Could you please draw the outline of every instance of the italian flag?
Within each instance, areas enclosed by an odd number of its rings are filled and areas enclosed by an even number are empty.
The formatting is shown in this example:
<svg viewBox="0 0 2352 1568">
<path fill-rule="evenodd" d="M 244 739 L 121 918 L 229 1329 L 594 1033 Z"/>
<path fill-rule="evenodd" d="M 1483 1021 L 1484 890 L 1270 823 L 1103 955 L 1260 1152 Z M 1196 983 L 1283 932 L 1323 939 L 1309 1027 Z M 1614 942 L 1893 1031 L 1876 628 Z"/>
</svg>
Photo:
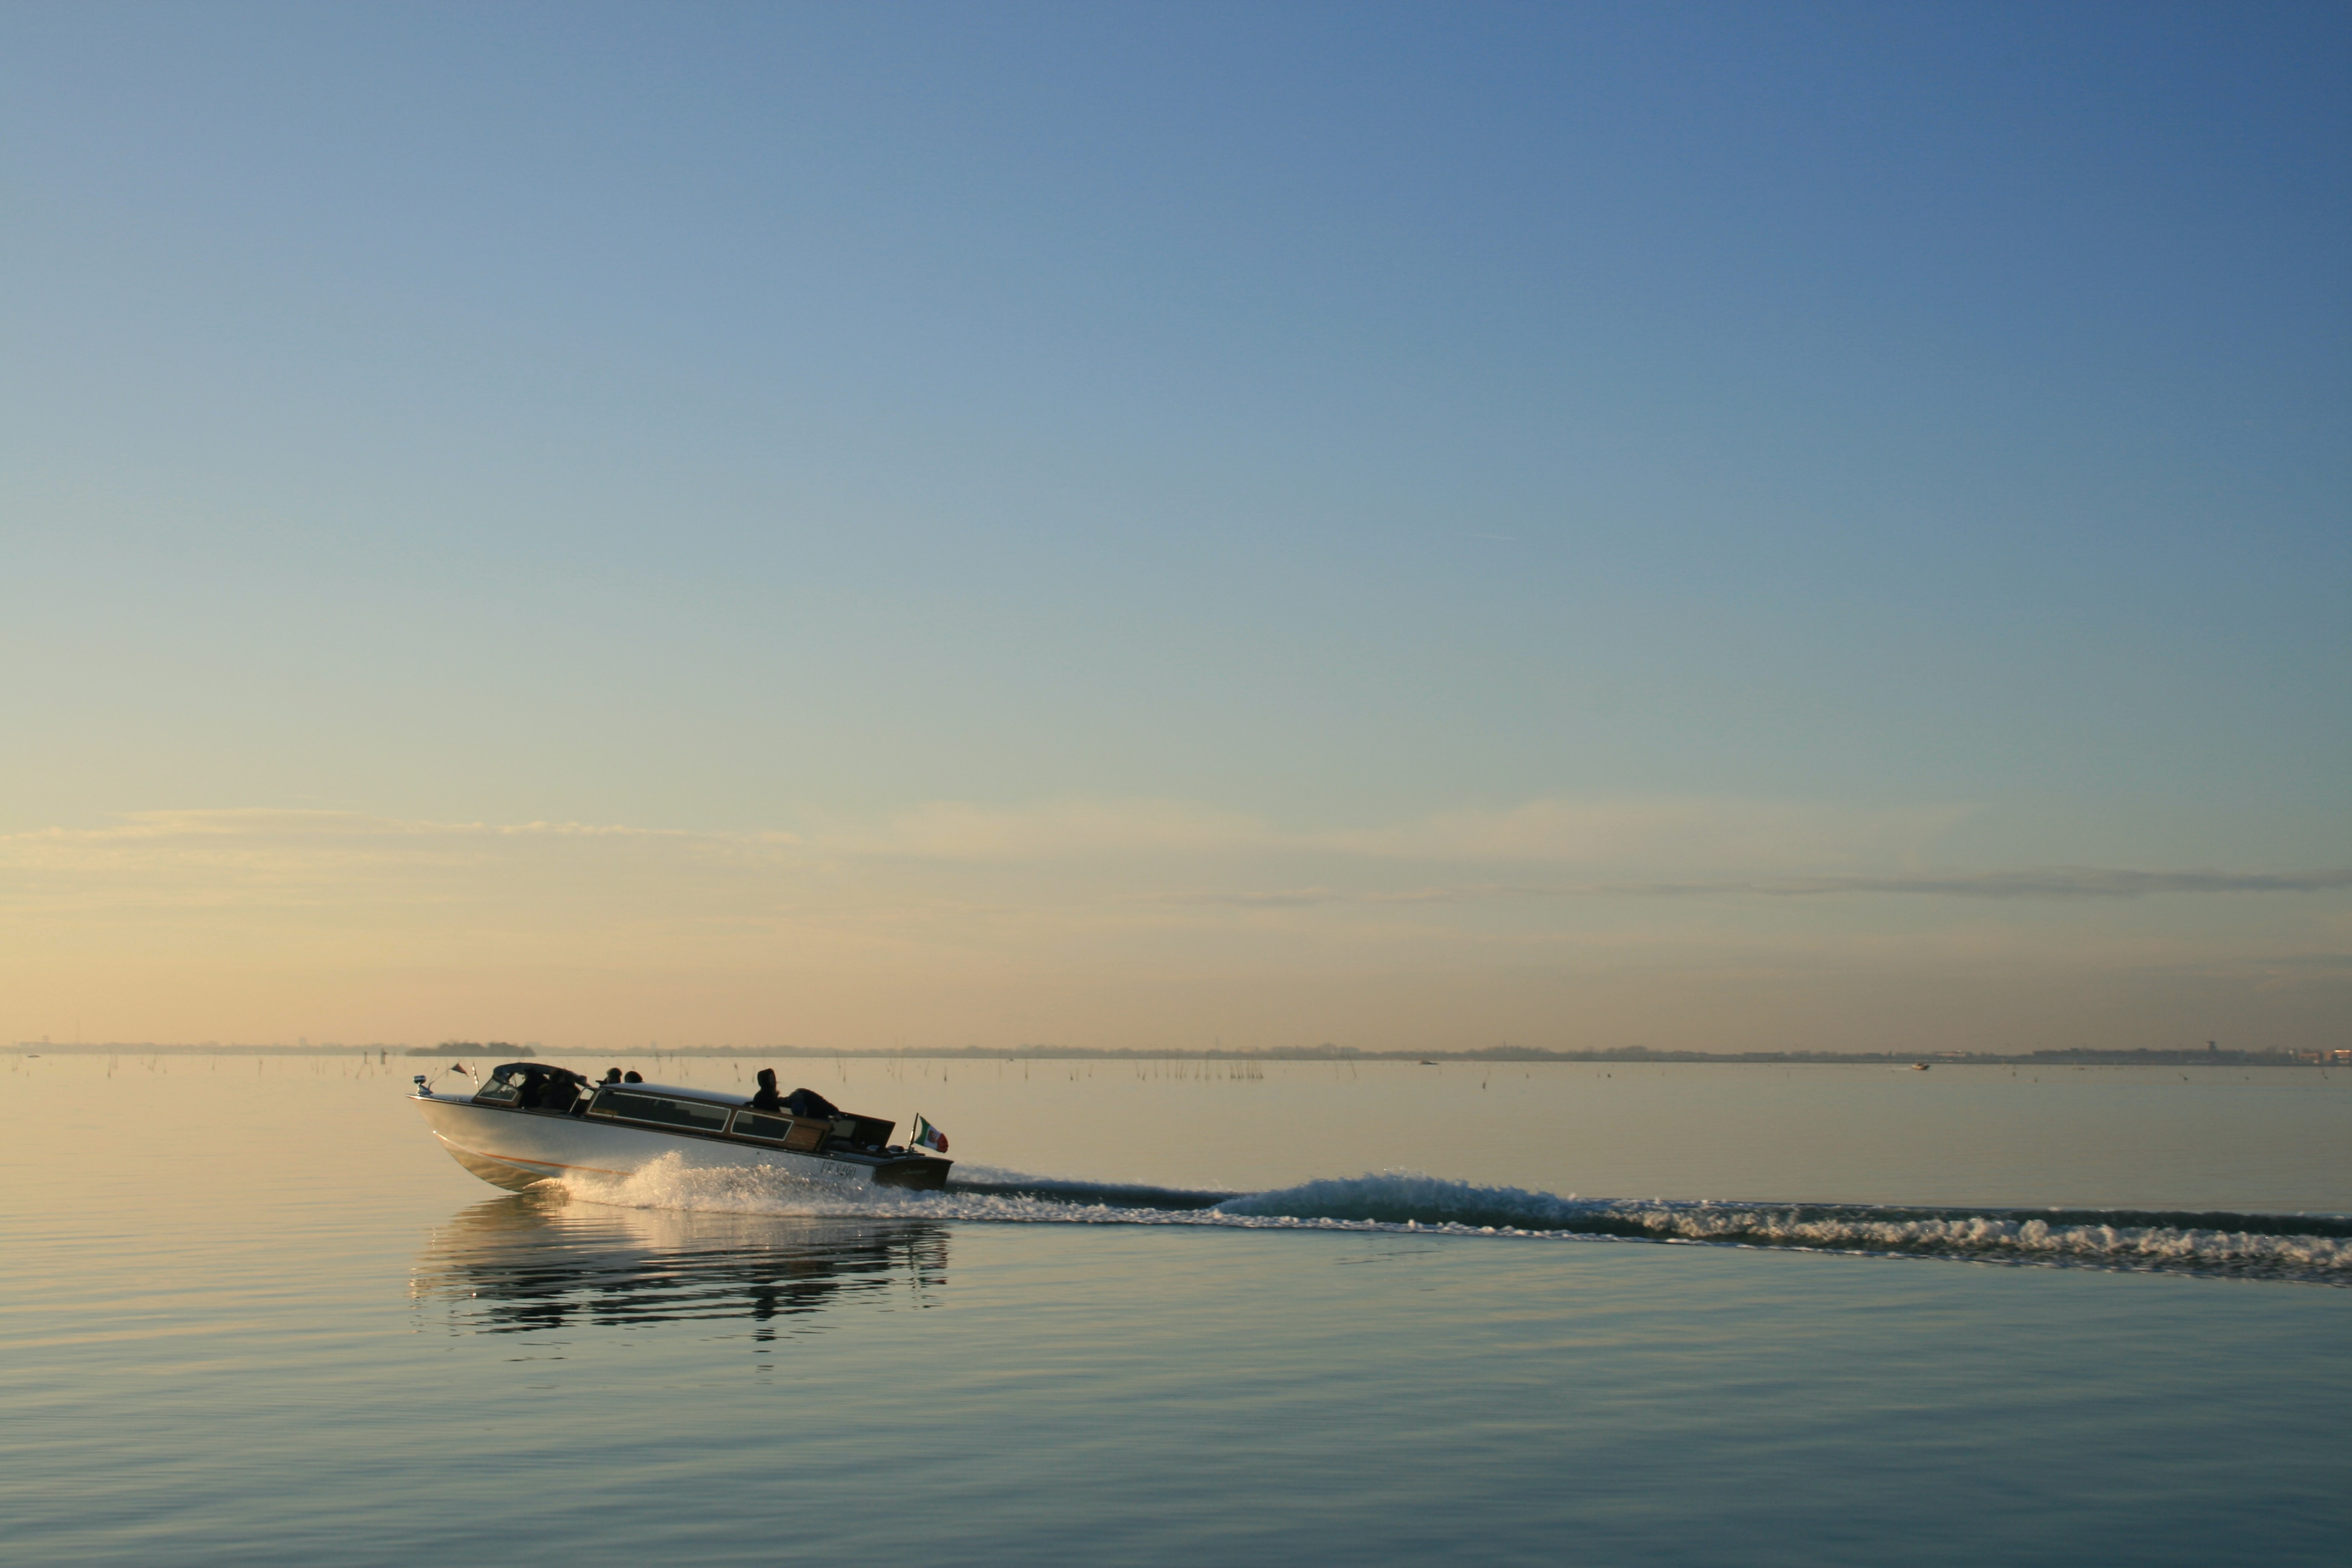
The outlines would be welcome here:
<svg viewBox="0 0 2352 1568">
<path fill-rule="evenodd" d="M 916 1131 L 912 1142 L 914 1145 L 931 1149 L 939 1153 L 945 1153 L 950 1146 L 947 1136 L 919 1113 L 916 1119 Z"/>
</svg>

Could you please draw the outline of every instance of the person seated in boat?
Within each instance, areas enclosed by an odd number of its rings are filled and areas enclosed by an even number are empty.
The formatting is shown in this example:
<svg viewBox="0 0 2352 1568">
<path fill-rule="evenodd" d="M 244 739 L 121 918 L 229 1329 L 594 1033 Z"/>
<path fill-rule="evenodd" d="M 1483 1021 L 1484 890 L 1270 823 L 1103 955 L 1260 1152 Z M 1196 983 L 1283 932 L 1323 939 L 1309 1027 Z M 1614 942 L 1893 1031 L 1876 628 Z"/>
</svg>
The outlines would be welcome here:
<svg viewBox="0 0 2352 1568">
<path fill-rule="evenodd" d="M 574 1096 L 571 1084 L 562 1076 L 541 1070 L 532 1070 L 526 1075 L 516 1103 L 521 1109 L 568 1110 Z"/>
<path fill-rule="evenodd" d="M 609 1068 L 601 1082 L 604 1084 L 616 1084 L 622 1081 L 622 1070 L 616 1067 Z"/>
<path fill-rule="evenodd" d="M 777 1114 L 783 1110 L 783 1104 L 777 1089 L 777 1078 L 772 1068 L 761 1068 L 757 1075 L 758 1089 L 750 1103 L 752 1110 Z"/>
<path fill-rule="evenodd" d="M 814 1090 L 802 1086 L 782 1101 L 784 1111 L 797 1118 L 827 1119 L 841 1114 L 834 1104 Z"/>
</svg>

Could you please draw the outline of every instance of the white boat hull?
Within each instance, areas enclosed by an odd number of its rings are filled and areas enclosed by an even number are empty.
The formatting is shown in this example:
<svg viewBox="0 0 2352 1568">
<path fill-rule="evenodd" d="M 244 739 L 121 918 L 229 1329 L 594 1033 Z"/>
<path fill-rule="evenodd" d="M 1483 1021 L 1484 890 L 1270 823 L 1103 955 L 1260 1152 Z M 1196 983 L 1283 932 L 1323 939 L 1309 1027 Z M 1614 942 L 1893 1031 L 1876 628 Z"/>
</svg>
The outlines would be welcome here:
<svg viewBox="0 0 2352 1568">
<path fill-rule="evenodd" d="M 691 1169 L 772 1170 L 785 1175 L 846 1190 L 876 1186 L 875 1167 L 867 1163 L 674 1134 L 603 1119 L 532 1114 L 449 1097 L 419 1094 L 414 1098 L 432 1131 L 458 1164 L 493 1184 L 518 1191 L 566 1177 L 625 1178 L 665 1157 L 674 1157 Z"/>
</svg>

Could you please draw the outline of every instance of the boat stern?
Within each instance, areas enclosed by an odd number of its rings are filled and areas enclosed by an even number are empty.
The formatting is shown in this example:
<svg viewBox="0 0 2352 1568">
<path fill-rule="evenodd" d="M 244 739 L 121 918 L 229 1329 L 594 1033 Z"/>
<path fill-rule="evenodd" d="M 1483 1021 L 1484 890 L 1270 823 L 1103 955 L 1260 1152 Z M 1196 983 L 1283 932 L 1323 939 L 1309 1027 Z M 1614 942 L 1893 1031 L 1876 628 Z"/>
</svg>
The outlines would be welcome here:
<svg viewBox="0 0 2352 1568">
<path fill-rule="evenodd" d="M 876 1185 L 904 1190 L 935 1191 L 943 1189 L 953 1162 L 931 1156 L 908 1154 L 887 1159 L 875 1166 L 872 1178 Z"/>
</svg>

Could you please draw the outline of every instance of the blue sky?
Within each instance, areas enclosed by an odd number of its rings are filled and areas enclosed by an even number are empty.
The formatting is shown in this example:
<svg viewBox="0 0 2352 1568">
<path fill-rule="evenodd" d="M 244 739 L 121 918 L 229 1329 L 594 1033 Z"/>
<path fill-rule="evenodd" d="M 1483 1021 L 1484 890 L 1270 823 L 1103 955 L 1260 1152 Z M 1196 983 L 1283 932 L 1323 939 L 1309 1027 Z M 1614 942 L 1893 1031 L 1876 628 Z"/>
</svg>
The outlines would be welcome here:
<svg viewBox="0 0 2352 1568">
<path fill-rule="evenodd" d="M 2299 875 L 2352 865 L 2349 436 L 2352 432 L 2352 15 L 2339 6 L 124 7 L 23 5 L 0 16 L 0 540 L 16 566 L 0 588 L 0 834 L 108 834 L 139 813 L 210 814 L 263 835 L 289 810 L 391 823 L 562 823 L 872 847 L 944 820 L 1055 824 L 1163 858 L 1093 882 L 971 895 L 1009 909 L 1381 882 L 1393 893 L 1570 871 L 1691 879 L 2061 866 Z M 2328 963 L 2352 951 L 2343 892 L 2165 898 L 2161 964 Z M 1511 917 L 1555 980 L 1595 928 L 1629 940 L 1658 917 L 1596 896 Z M 1140 933 L 1128 959 L 1072 955 L 1058 985 L 1171 964 L 1190 937 Z M 1335 869 L 1332 844 L 1420 833 L 1410 868 Z M 1311 922 L 1234 950 L 1370 952 Z M 1715 824 L 1590 847 L 1589 820 Z M 1516 868 L 1486 828 L 1429 836 L 1466 815 L 1534 836 Z M 1828 951 L 1885 914 L 1802 917 Z M 76 964 L 142 949 L 100 921 Z M 708 1026 L 756 1032 L 763 1003 Z"/>
</svg>

